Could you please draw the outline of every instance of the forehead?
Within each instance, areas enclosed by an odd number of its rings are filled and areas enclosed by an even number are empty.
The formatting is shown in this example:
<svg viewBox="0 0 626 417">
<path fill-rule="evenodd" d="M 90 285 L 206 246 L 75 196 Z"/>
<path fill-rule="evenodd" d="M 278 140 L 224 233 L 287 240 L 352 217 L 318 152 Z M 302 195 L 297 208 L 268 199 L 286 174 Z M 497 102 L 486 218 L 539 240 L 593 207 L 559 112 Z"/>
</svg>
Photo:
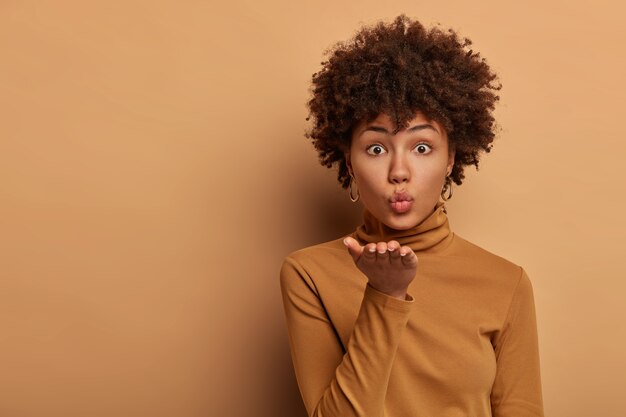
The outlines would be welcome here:
<svg viewBox="0 0 626 417">
<path fill-rule="evenodd" d="M 394 124 L 393 120 L 392 120 L 391 116 L 385 113 L 380 113 L 371 121 L 365 124 L 381 124 L 390 126 Z M 422 112 L 416 112 L 413 118 L 409 122 L 410 125 L 414 122 L 427 122 L 429 121 Z"/>
<path fill-rule="evenodd" d="M 357 125 L 354 132 L 357 134 L 372 126 L 379 126 L 390 132 L 395 131 L 395 123 L 391 117 L 385 113 L 380 113 L 373 120 L 362 119 Z M 421 112 L 417 111 L 412 119 L 408 121 L 408 125 L 407 130 L 414 126 L 421 125 L 432 125 L 438 133 L 445 135 L 443 126 L 436 121 L 428 118 Z"/>
</svg>

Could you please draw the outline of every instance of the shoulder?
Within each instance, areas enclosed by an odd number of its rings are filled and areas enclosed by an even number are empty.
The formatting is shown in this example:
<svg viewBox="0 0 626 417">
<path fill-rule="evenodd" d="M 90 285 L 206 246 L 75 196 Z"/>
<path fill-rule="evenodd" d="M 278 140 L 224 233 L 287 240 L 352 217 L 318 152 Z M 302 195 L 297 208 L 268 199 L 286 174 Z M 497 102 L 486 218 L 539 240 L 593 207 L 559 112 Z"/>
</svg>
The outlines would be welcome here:
<svg viewBox="0 0 626 417">
<path fill-rule="evenodd" d="M 533 302 L 533 288 L 531 280 L 523 266 L 490 251 L 455 234 L 454 241 L 446 255 L 446 260 L 454 271 L 451 275 L 456 276 L 462 276 L 471 281 L 473 285 L 479 287 L 481 291 L 498 311 L 498 316 L 504 317 L 513 305 L 521 304 L 528 304 Z"/>
<path fill-rule="evenodd" d="M 318 281 L 325 280 L 343 273 L 349 272 L 354 266 L 351 258 L 342 241 L 347 235 L 328 241 L 303 248 L 293 251 L 287 255 L 283 260 L 280 273 L 283 284 L 287 281 L 294 280 L 294 279 L 307 281 L 311 287 L 314 281 Z"/>
<path fill-rule="evenodd" d="M 355 265 L 343 242 L 344 236 L 333 240 L 293 251 L 284 258 L 280 271 L 280 281 L 283 291 L 310 295 L 311 292 L 317 294 L 324 289 L 328 291 L 341 291 L 345 290 L 344 286 L 354 284 L 361 285 L 364 278 Z"/>
<path fill-rule="evenodd" d="M 464 238 L 455 233 L 454 243 L 448 253 L 451 256 L 466 258 L 480 262 L 488 262 L 493 268 L 518 269 L 521 267 L 513 262 Z"/>
<path fill-rule="evenodd" d="M 488 272 L 488 274 L 501 279 L 507 279 L 514 287 L 525 274 L 523 267 L 508 259 L 484 248 L 462 237 L 455 233 L 454 240 L 445 255 L 457 261 L 469 270 L 474 270 Z"/>
<path fill-rule="evenodd" d="M 293 263 L 304 266 L 313 266 L 319 264 L 324 264 L 345 258 L 347 254 L 347 250 L 342 241 L 347 236 L 342 236 L 342 237 L 296 250 L 290 253 L 284 258 L 283 263 Z"/>
</svg>

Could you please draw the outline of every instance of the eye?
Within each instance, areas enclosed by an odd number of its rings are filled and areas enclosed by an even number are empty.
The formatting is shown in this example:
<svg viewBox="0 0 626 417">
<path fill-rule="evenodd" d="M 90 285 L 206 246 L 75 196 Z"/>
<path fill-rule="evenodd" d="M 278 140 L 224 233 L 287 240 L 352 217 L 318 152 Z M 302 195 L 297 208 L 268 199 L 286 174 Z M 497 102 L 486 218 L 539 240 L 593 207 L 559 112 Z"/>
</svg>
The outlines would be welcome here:
<svg viewBox="0 0 626 417">
<path fill-rule="evenodd" d="M 371 155 L 378 155 L 385 152 L 384 148 L 380 145 L 378 144 L 374 144 L 368 147 L 367 148 L 367 153 Z"/>
<path fill-rule="evenodd" d="M 421 143 L 417 145 L 416 145 L 415 149 L 421 154 L 426 154 L 431 152 L 432 150 L 429 144 Z"/>
</svg>

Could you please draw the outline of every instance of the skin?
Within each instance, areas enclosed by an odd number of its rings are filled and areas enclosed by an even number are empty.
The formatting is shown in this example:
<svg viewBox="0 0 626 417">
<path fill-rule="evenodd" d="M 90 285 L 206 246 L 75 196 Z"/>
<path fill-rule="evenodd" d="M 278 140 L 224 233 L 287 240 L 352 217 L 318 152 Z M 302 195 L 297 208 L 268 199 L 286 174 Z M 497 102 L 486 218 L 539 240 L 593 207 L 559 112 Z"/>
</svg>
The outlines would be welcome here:
<svg viewBox="0 0 626 417">
<path fill-rule="evenodd" d="M 451 172 L 454 162 L 455 150 L 449 147 L 447 133 L 437 121 L 427 119 L 422 113 L 417 112 L 407 127 L 394 134 L 395 126 L 387 114 L 381 113 L 372 122 L 360 121 L 353 130 L 350 148 L 344 155 L 350 173 L 354 178 L 362 203 L 377 219 L 389 227 L 398 230 L 407 230 L 420 223 L 431 214 L 438 201 L 447 175 Z M 416 274 L 418 259 L 415 253 L 407 246 L 402 246 L 396 241 L 370 243 L 362 247 L 355 239 L 348 237 L 344 242 L 357 267 L 367 276 L 371 286 L 384 293 L 405 300 L 408 287 Z M 407 193 L 414 199 L 409 211 L 400 214 L 393 211 L 389 201 L 394 193 L 403 191 Z"/>
</svg>

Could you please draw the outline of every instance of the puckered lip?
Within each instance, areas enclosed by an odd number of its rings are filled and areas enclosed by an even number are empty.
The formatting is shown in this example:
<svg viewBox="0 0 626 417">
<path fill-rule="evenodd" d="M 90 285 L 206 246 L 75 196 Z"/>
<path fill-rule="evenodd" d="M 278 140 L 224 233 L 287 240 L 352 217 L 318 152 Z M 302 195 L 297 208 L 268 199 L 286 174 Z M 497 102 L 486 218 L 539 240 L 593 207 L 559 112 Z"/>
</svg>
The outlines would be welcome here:
<svg viewBox="0 0 626 417">
<path fill-rule="evenodd" d="M 389 201 L 392 203 L 394 202 L 405 201 L 412 201 L 413 199 L 409 194 L 403 191 L 404 192 L 397 192 L 391 197 Z"/>
</svg>

